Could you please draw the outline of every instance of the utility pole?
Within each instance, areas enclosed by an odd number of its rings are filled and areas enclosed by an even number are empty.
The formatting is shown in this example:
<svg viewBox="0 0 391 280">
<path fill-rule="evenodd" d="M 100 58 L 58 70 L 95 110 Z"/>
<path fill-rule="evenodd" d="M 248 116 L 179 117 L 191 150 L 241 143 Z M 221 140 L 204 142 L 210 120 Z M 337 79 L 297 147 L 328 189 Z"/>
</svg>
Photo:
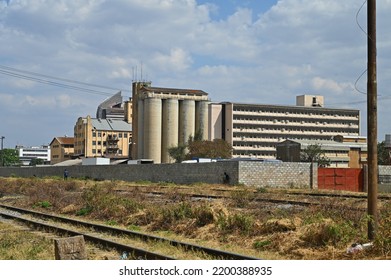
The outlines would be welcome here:
<svg viewBox="0 0 391 280">
<path fill-rule="evenodd" d="M 4 159 L 3 144 L 3 140 L 6 138 L 3 136 L 1 136 L 1 166 L 4 166 Z"/>
<path fill-rule="evenodd" d="M 372 241 L 375 237 L 378 225 L 378 211 L 377 207 L 378 185 L 378 170 L 377 147 L 377 81 L 376 58 L 377 54 L 376 45 L 376 0 L 368 0 L 367 5 L 367 21 L 368 35 L 367 39 L 368 45 L 368 54 L 367 99 L 367 122 L 368 144 L 368 206 L 367 210 L 369 219 L 368 224 L 368 238 Z"/>
</svg>

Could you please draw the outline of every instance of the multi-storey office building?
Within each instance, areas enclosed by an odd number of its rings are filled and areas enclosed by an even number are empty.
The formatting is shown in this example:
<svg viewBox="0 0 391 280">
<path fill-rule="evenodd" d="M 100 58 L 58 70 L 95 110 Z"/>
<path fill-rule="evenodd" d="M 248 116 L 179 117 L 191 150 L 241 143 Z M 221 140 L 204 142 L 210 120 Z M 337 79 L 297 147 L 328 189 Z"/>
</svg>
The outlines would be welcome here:
<svg viewBox="0 0 391 280">
<path fill-rule="evenodd" d="M 210 104 L 209 109 L 209 116 L 210 124 L 209 135 L 210 139 L 221 138 L 233 145 L 233 157 L 241 157 L 276 158 L 276 144 L 286 139 L 297 140 L 331 140 L 335 135 L 358 136 L 360 132 L 360 117 L 359 110 L 355 110 L 324 108 L 323 96 L 311 96 L 306 95 L 297 97 L 297 106 L 286 106 L 232 103 L 228 102 L 224 103 Z"/>
<path fill-rule="evenodd" d="M 22 165 L 30 165 L 31 161 L 34 159 L 38 159 L 42 160 L 44 164 L 48 164 L 49 163 L 51 159 L 50 146 L 46 145 L 41 145 L 43 146 L 36 147 L 32 147 L 16 146 L 16 150 L 18 150 L 19 159 Z"/>
<path fill-rule="evenodd" d="M 179 144 L 185 144 L 190 136 L 194 136 L 196 132 L 201 133 L 204 139 L 208 139 L 208 106 L 209 102 L 207 93 L 201 90 L 183 89 L 164 88 L 152 87 L 150 82 L 134 82 L 133 87 L 132 99 L 133 105 L 133 117 L 132 122 L 133 132 L 132 155 L 132 159 L 151 159 L 156 163 L 167 163 L 173 161 L 168 154 L 168 149 Z"/>
</svg>

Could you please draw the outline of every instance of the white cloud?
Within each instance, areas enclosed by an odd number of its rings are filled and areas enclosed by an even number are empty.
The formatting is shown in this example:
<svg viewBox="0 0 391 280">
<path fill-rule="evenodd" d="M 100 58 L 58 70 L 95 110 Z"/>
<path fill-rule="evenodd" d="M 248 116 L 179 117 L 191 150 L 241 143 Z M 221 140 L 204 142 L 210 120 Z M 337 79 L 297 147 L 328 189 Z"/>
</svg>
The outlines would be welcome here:
<svg viewBox="0 0 391 280">
<path fill-rule="evenodd" d="M 184 50 L 180 48 L 175 48 L 170 50 L 169 54 L 157 53 L 153 56 L 153 59 L 155 66 L 165 72 L 175 71 L 178 72 L 184 71 L 189 68 L 192 62 L 192 59 L 188 53 Z"/>
<path fill-rule="evenodd" d="M 291 105 L 295 103 L 295 95 L 306 93 L 323 94 L 327 104 L 333 104 L 337 107 L 364 100 L 365 96 L 354 91 L 352 86 L 366 67 L 366 37 L 356 23 L 356 14 L 363 1 L 347 0 L 289 0 L 279 1 L 265 13 L 256 15 L 250 5 L 262 5 L 262 1 L 247 2 L 241 7 L 232 7 L 232 13 L 213 19 L 214 14 L 223 10 L 218 8 L 221 2 L 227 5 L 237 1 L 208 1 L 213 4 L 200 5 L 196 0 L 92 0 L 78 1 L 56 0 L 14 0 L 0 9 L 0 41 L 8 43 L 0 45 L 0 64 L 17 68 L 79 81 L 129 89 L 135 66 L 143 65 L 144 78 L 147 74 L 155 86 L 170 87 L 198 88 L 208 92 L 212 101 L 228 101 Z M 94 115 L 97 105 L 108 96 L 74 91 L 17 79 L 0 75 L 2 119 L 7 119 L 9 110 L 16 110 L 24 105 L 29 111 L 50 106 L 49 110 L 73 119 L 69 120 L 71 133 L 74 123 L 79 116 Z M 391 79 L 389 70 L 391 38 L 390 25 L 391 0 L 378 1 L 378 60 L 379 94 L 387 97 Z M 366 8 L 358 16 L 359 23 L 366 28 Z M 383 121 L 379 135 L 389 129 Z M 386 98 L 380 106 L 386 106 L 391 100 Z M 114 90 L 100 89 L 104 92 L 115 94 Z M 51 138 L 56 135 L 38 135 L 42 137 Z M 365 76 L 359 81 L 361 89 Z"/>
<path fill-rule="evenodd" d="M 350 90 L 354 88 L 355 87 L 351 84 L 347 83 L 339 83 L 333 80 L 320 78 L 321 77 L 316 77 L 312 79 L 312 84 L 314 88 L 315 89 L 319 91 L 326 91 L 324 92 L 330 91 L 336 93 L 342 93 L 347 90 L 350 89 Z"/>
</svg>

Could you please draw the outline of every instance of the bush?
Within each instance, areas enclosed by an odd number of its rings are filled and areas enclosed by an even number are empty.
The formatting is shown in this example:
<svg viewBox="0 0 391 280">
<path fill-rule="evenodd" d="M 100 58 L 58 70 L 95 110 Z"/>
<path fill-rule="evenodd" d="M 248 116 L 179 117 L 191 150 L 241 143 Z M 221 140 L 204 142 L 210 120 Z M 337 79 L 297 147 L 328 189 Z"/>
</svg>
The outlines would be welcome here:
<svg viewBox="0 0 391 280">
<path fill-rule="evenodd" d="M 254 231 L 254 218 L 251 216 L 243 214 L 237 213 L 236 214 L 228 216 L 228 217 L 221 215 L 219 217 L 217 221 L 217 225 L 223 232 L 228 233 L 238 232 L 239 234 L 246 235 L 250 235 L 255 232 Z"/>
</svg>

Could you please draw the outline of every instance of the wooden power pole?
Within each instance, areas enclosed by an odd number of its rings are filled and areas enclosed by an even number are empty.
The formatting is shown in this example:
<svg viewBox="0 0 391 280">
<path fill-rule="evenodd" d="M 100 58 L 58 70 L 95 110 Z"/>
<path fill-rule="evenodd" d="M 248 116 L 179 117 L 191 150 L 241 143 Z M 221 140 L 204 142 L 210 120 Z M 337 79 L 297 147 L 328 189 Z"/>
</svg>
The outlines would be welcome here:
<svg viewBox="0 0 391 280">
<path fill-rule="evenodd" d="M 378 185 L 377 132 L 377 65 L 376 58 L 377 54 L 376 45 L 376 0 L 368 0 L 367 5 L 367 21 L 368 35 L 367 39 L 368 45 L 368 54 L 367 99 L 367 123 L 368 145 L 368 214 L 369 218 L 368 225 L 368 238 L 372 241 L 375 237 L 378 224 L 378 211 L 377 207 Z"/>
</svg>

